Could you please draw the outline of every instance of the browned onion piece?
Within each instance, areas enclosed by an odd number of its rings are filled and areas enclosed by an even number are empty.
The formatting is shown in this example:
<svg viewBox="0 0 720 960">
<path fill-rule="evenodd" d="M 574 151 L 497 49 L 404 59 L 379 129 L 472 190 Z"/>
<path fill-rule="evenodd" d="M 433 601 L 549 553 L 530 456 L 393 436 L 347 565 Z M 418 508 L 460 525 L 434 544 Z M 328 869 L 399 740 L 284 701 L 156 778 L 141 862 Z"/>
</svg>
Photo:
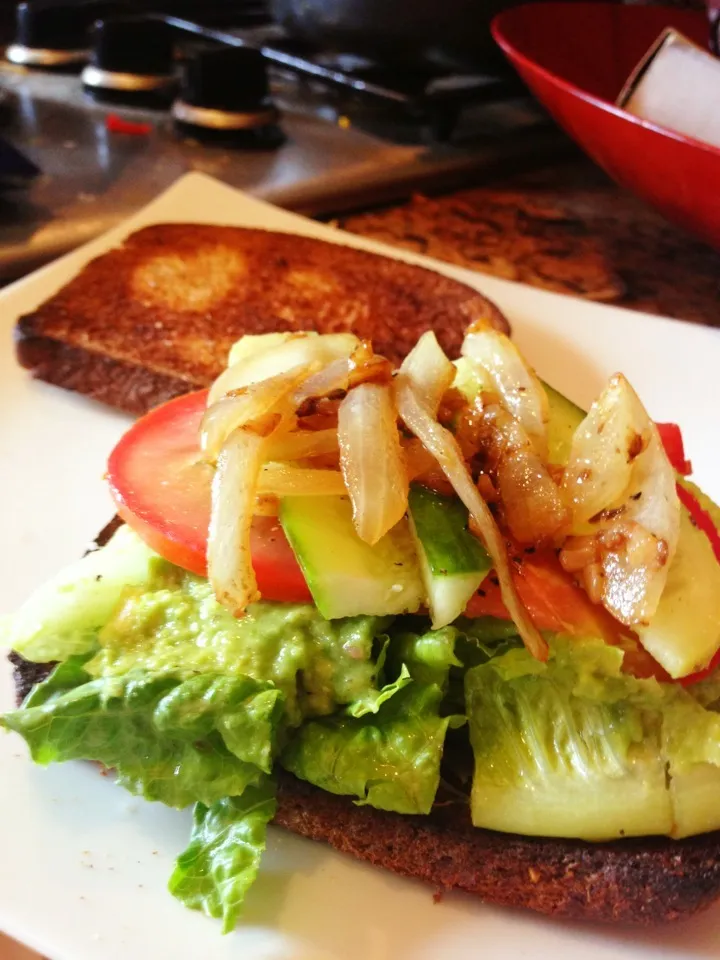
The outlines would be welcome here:
<svg viewBox="0 0 720 960">
<path fill-rule="evenodd" d="M 350 390 L 342 402 L 338 412 L 338 432 L 341 471 L 353 506 L 353 522 L 359 537 L 372 546 L 401 519 L 407 510 L 408 480 L 400 445 L 397 423 L 397 416 L 390 386 L 377 383 L 362 383 Z"/>
<path fill-rule="evenodd" d="M 283 463 L 271 462 L 263 465 L 259 478 L 259 489 L 262 494 L 271 494 L 277 497 L 302 496 L 343 496 L 347 494 L 342 473 L 337 470 L 300 467 Z"/>
<path fill-rule="evenodd" d="M 571 513 L 571 534 L 594 536 L 597 552 L 592 561 L 602 570 L 602 603 L 618 620 L 631 627 L 650 622 L 659 605 L 680 535 L 680 505 L 676 491 L 675 474 L 669 462 L 656 427 L 632 387 L 623 375 L 617 373 L 610 380 L 575 433 L 563 483 Z M 569 555 L 561 555 L 561 562 L 575 564 L 575 539 L 568 544 Z"/>
<path fill-rule="evenodd" d="M 218 457 L 212 485 L 210 522 L 207 548 L 208 578 L 218 601 L 235 616 L 240 616 L 250 604 L 260 598 L 251 558 L 250 532 L 258 490 L 258 479 L 265 456 L 268 442 L 264 426 L 253 429 L 246 427 L 236 429 L 223 444 Z"/>
<path fill-rule="evenodd" d="M 402 451 L 407 474 L 410 481 L 427 473 L 438 469 L 438 464 L 434 457 L 425 448 L 417 438 L 413 438 L 405 441 L 402 445 Z"/>
<path fill-rule="evenodd" d="M 253 341 L 253 348 L 230 366 L 217 378 L 210 389 L 208 405 L 213 404 L 223 396 L 238 389 L 263 381 L 301 365 L 317 362 L 322 366 L 328 365 L 338 358 L 348 358 L 356 348 L 359 342 L 353 334 L 345 333 L 319 335 L 314 332 L 292 332 L 294 333 L 263 335 L 246 338 Z M 246 341 L 244 337 L 233 349 L 233 353 L 237 354 Z"/>
<path fill-rule="evenodd" d="M 300 430 L 282 434 L 272 440 L 268 452 L 268 458 L 272 461 L 290 461 L 304 459 L 338 452 L 337 429 L 332 428 L 317 431 Z"/>
<path fill-rule="evenodd" d="M 403 372 L 408 376 L 414 385 L 415 391 L 431 414 L 436 417 L 440 403 L 445 393 L 454 381 L 457 371 L 440 346 L 433 331 L 426 331 L 419 339 L 415 346 L 402 365 Z"/>
<path fill-rule="evenodd" d="M 503 508 L 505 521 L 513 537 L 521 544 L 537 544 L 554 540 L 564 532 L 569 522 L 569 511 L 565 505 L 560 491 L 521 425 L 497 402 L 484 405 L 478 414 L 475 428 L 481 451 L 485 457 L 490 475 L 495 482 Z"/>
<path fill-rule="evenodd" d="M 493 389 L 499 393 L 505 406 L 512 416 L 519 421 L 538 452 L 543 456 L 547 453 L 547 427 L 549 416 L 549 404 L 543 385 L 515 345 L 506 335 L 487 325 L 474 324 L 467 332 L 462 347 L 462 355 L 481 367 L 491 380 Z"/>
<path fill-rule="evenodd" d="M 349 388 L 350 364 L 349 359 L 341 358 L 333 361 L 309 378 L 296 392 L 293 397 L 294 404 L 297 409 L 307 400 L 314 398 L 326 397 L 339 391 L 345 392 Z"/>
<path fill-rule="evenodd" d="M 290 403 L 291 394 L 318 369 L 317 361 L 297 366 L 292 369 L 256 383 L 243 387 L 219 400 L 207 409 L 202 421 L 200 435 L 201 447 L 210 459 L 214 460 L 227 437 L 236 429 L 246 424 L 257 420 L 278 409 L 282 409 L 287 414 L 294 413 Z"/>
<path fill-rule="evenodd" d="M 548 655 L 547 644 L 532 622 L 527 611 L 522 604 L 514 587 L 504 540 L 487 505 L 481 497 L 464 462 L 460 449 L 452 434 L 432 418 L 428 410 L 416 395 L 412 381 L 405 372 L 406 360 L 394 382 L 396 400 L 399 413 L 405 424 L 435 458 L 456 492 L 469 511 L 472 524 L 479 534 L 492 559 L 504 602 L 529 652 L 539 660 L 546 660 Z"/>
</svg>

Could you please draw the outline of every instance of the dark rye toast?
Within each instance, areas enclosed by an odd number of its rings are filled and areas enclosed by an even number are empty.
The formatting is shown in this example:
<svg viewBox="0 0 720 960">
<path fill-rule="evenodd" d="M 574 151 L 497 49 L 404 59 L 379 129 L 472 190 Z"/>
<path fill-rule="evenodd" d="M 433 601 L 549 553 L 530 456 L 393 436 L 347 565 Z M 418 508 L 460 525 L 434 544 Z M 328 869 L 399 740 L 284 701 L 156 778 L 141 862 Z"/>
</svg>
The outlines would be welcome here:
<svg viewBox="0 0 720 960">
<path fill-rule="evenodd" d="M 711 905 L 720 895 L 720 831 L 676 841 L 658 836 L 601 843 L 589 843 L 572 839 L 535 838 L 474 828 L 470 821 L 468 803 L 453 790 L 440 798 L 429 816 L 401 815 L 355 804 L 350 798 L 331 794 L 279 770 L 275 824 L 301 836 L 326 843 L 341 852 L 408 877 L 426 882 L 437 892 L 457 890 L 473 894 L 488 903 L 531 910 L 556 917 L 589 921 L 647 925 L 684 919 Z M 48 675 L 54 664 L 35 664 L 11 652 L 18 704 Z M 96 546 L 103 545 L 122 522 L 117 517 L 98 535 Z"/>
<path fill-rule="evenodd" d="M 474 289 L 433 271 L 354 248 L 305 237 L 256 229 L 190 224 L 160 224 L 134 233 L 119 247 L 95 259 L 53 297 L 16 323 L 17 360 L 39 378 L 136 414 L 183 393 L 209 385 L 225 368 L 229 347 L 244 334 L 313 329 L 322 332 L 350 331 L 373 341 L 376 351 L 399 363 L 423 331 L 433 328 L 447 354 L 457 357 L 466 325 L 474 318 L 486 317 L 504 331 L 508 323 L 495 306 Z"/>
</svg>

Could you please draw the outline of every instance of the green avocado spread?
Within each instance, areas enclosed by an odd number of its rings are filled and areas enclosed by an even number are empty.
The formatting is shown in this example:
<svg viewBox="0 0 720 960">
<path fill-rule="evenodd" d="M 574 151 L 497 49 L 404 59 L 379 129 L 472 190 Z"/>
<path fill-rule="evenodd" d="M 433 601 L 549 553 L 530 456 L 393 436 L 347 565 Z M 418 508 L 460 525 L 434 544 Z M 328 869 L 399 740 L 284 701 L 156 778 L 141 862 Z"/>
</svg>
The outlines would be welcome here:
<svg viewBox="0 0 720 960">
<path fill-rule="evenodd" d="M 158 559 L 146 584 L 126 591 L 113 615 L 97 634 L 99 650 L 85 668 L 93 676 L 121 676 L 134 669 L 143 669 L 155 675 L 170 674 L 185 678 L 197 673 L 217 673 L 270 681 L 283 692 L 288 717 L 295 726 L 303 717 L 328 714 L 338 706 L 358 699 L 374 687 L 378 668 L 373 658 L 373 639 L 381 633 L 389 618 L 361 616 L 333 621 L 325 620 L 311 604 L 260 602 L 251 606 L 245 616 L 237 619 L 216 601 L 208 581 Z"/>
</svg>

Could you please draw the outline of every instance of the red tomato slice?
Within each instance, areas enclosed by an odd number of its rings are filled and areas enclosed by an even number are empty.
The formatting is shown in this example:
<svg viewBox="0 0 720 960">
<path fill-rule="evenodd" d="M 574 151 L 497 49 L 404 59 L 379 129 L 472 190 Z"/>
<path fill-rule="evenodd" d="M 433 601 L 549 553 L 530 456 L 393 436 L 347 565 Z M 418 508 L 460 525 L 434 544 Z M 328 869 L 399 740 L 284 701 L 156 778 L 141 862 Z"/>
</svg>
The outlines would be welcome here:
<svg viewBox="0 0 720 960">
<path fill-rule="evenodd" d="M 521 601 L 528 610 L 537 629 L 569 633 L 576 636 L 601 636 L 609 639 L 618 636 L 619 624 L 601 607 L 592 603 L 585 592 L 562 568 L 554 552 L 550 550 L 525 552 L 521 546 L 510 550 L 513 579 Z M 511 619 L 503 602 L 496 577 L 490 573 L 468 605 L 466 615 L 473 617 L 487 615 L 505 619 Z"/>
<path fill-rule="evenodd" d="M 206 550 L 210 511 L 210 488 L 213 468 L 202 460 L 199 445 L 199 427 L 206 406 L 207 390 L 182 396 L 153 410 L 134 424 L 115 447 L 108 461 L 107 477 L 118 514 L 159 554 L 177 565 L 200 575 L 207 575 Z M 251 534 L 253 564 L 260 592 L 264 598 L 290 602 L 312 601 L 311 595 L 293 552 L 276 517 L 256 517 Z"/>
<path fill-rule="evenodd" d="M 200 422 L 206 407 L 207 390 L 188 394 L 160 406 L 135 423 L 123 437 L 109 457 L 107 476 L 118 513 L 159 555 L 199 575 L 207 575 L 206 550 L 209 521 L 212 468 L 202 460 L 198 443 Z M 538 629 L 564 632 L 579 636 L 600 636 L 610 643 L 617 643 L 626 632 L 603 608 L 595 604 L 561 567 L 553 551 L 526 552 L 517 547 L 509 552 L 520 561 L 512 564 L 515 582 L 520 598 Z M 312 602 L 311 594 L 292 550 L 276 518 L 257 517 L 251 533 L 253 563 L 261 594 L 268 599 L 292 602 Z M 495 578 L 491 575 L 465 609 L 468 617 L 490 616 L 510 620 Z M 689 492 L 678 486 L 679 497 L 699 527 L 708 535 L 720 563 L 720 535 L 706 512 Z M 634 675 L 669 679 L 660 666 L 637 644 L 625 658 Z M 679 427 L 658 424 L 668 454 L 676 469 L 686 466 Z M 701 679 L 717 665 L 715 661 L 705 671 L 682 679 L 683 685 Z"/>
<path fill-rule="evenodd" d="M 685 456 L 684 445 L 681 431 L 678 425 L 673 423 L 656 423 L 657 428 L 667 456 L 673 468 L 684 477 L 692 474 L 692 464 Z"/>
<path fill-rule="evenodd" d="M 640 644 L 635 635 L 622 626 L 602 607 L 592 603 L 586 593 L 560 565 L 555 553 L 550 550 L 527 552 L 518 547 L 510 550 L 514 582 L 520 598 L 538 629 L 564 633 L 578 637 L 602 637 L 608 644 L 622 646 L 625 652 L 623 671 L 639 678 L 653 677 L 668 682 L 670 677 Z M 482 584 L 480 590 L 471 600 L 465 614 L 471 617 L 487 615 L 503 619 L 510 619 L 502 599 L 497 581 L 492 574 Z"/>
</svg>

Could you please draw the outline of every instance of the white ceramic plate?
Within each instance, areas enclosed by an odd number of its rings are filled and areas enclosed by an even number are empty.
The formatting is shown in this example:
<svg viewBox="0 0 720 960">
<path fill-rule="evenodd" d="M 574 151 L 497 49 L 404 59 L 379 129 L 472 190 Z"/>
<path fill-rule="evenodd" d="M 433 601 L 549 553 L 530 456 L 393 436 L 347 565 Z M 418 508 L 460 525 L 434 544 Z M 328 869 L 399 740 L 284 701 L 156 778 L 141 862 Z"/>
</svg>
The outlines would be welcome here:
<svg viewBox="0 0 720 960">
<path fill-rule="evenodd" d="M 232 935 L 221 937 L 217 923 L 183 909 L 164 889 L 174 856 L 186 845 L 190 816 L 133 799 L 87 765 L 69 764 L 44 770 L 31 766 L 20 738 L 0 735 L 0 928 L 55 960 L 187 960 L 210 956 L 219 960 L 417 960 L 532 957 L 542 960 L 630 960 L 716 956 L 720 908 L 678 927 L 644 932 L 562 923 L 482 905 L 469 897 L 449 895 L 436 905 L 429 889 L 343 857 L 319 845 L 272 829 L 262 874 L 249 896 L 242 925 Z M 317 236 L 426 264 L 477 287 L 496 301 L 512 320 L 518 340 L 543 377 L 581 404 L 589 403 L 608 375 L 620 368 L 630 376 L 655 419 L 680 422 L 697 477 L 711 495 L 720 499 L 720 447 L 717 443 L 720 332 L 550 294 L 385 248 L 265 205 L 199 174 L 191 174 L 117 230 L 0 293 L 0 528 L 3 537 L 0 613 L 8 613 L 51 572 L 76 557 L 113 511 L 101 480 L 106 456 L 129 419 L 64 391 L 31 381 L 15 364 L 11 342 L 13 322 L 64 284 L 84 262 L 142 225 L 165 221 L 189 221 L 261 226 Z M 9 670 L 0 666 L 0 708 L 11 706 Z"/>
</svg>

